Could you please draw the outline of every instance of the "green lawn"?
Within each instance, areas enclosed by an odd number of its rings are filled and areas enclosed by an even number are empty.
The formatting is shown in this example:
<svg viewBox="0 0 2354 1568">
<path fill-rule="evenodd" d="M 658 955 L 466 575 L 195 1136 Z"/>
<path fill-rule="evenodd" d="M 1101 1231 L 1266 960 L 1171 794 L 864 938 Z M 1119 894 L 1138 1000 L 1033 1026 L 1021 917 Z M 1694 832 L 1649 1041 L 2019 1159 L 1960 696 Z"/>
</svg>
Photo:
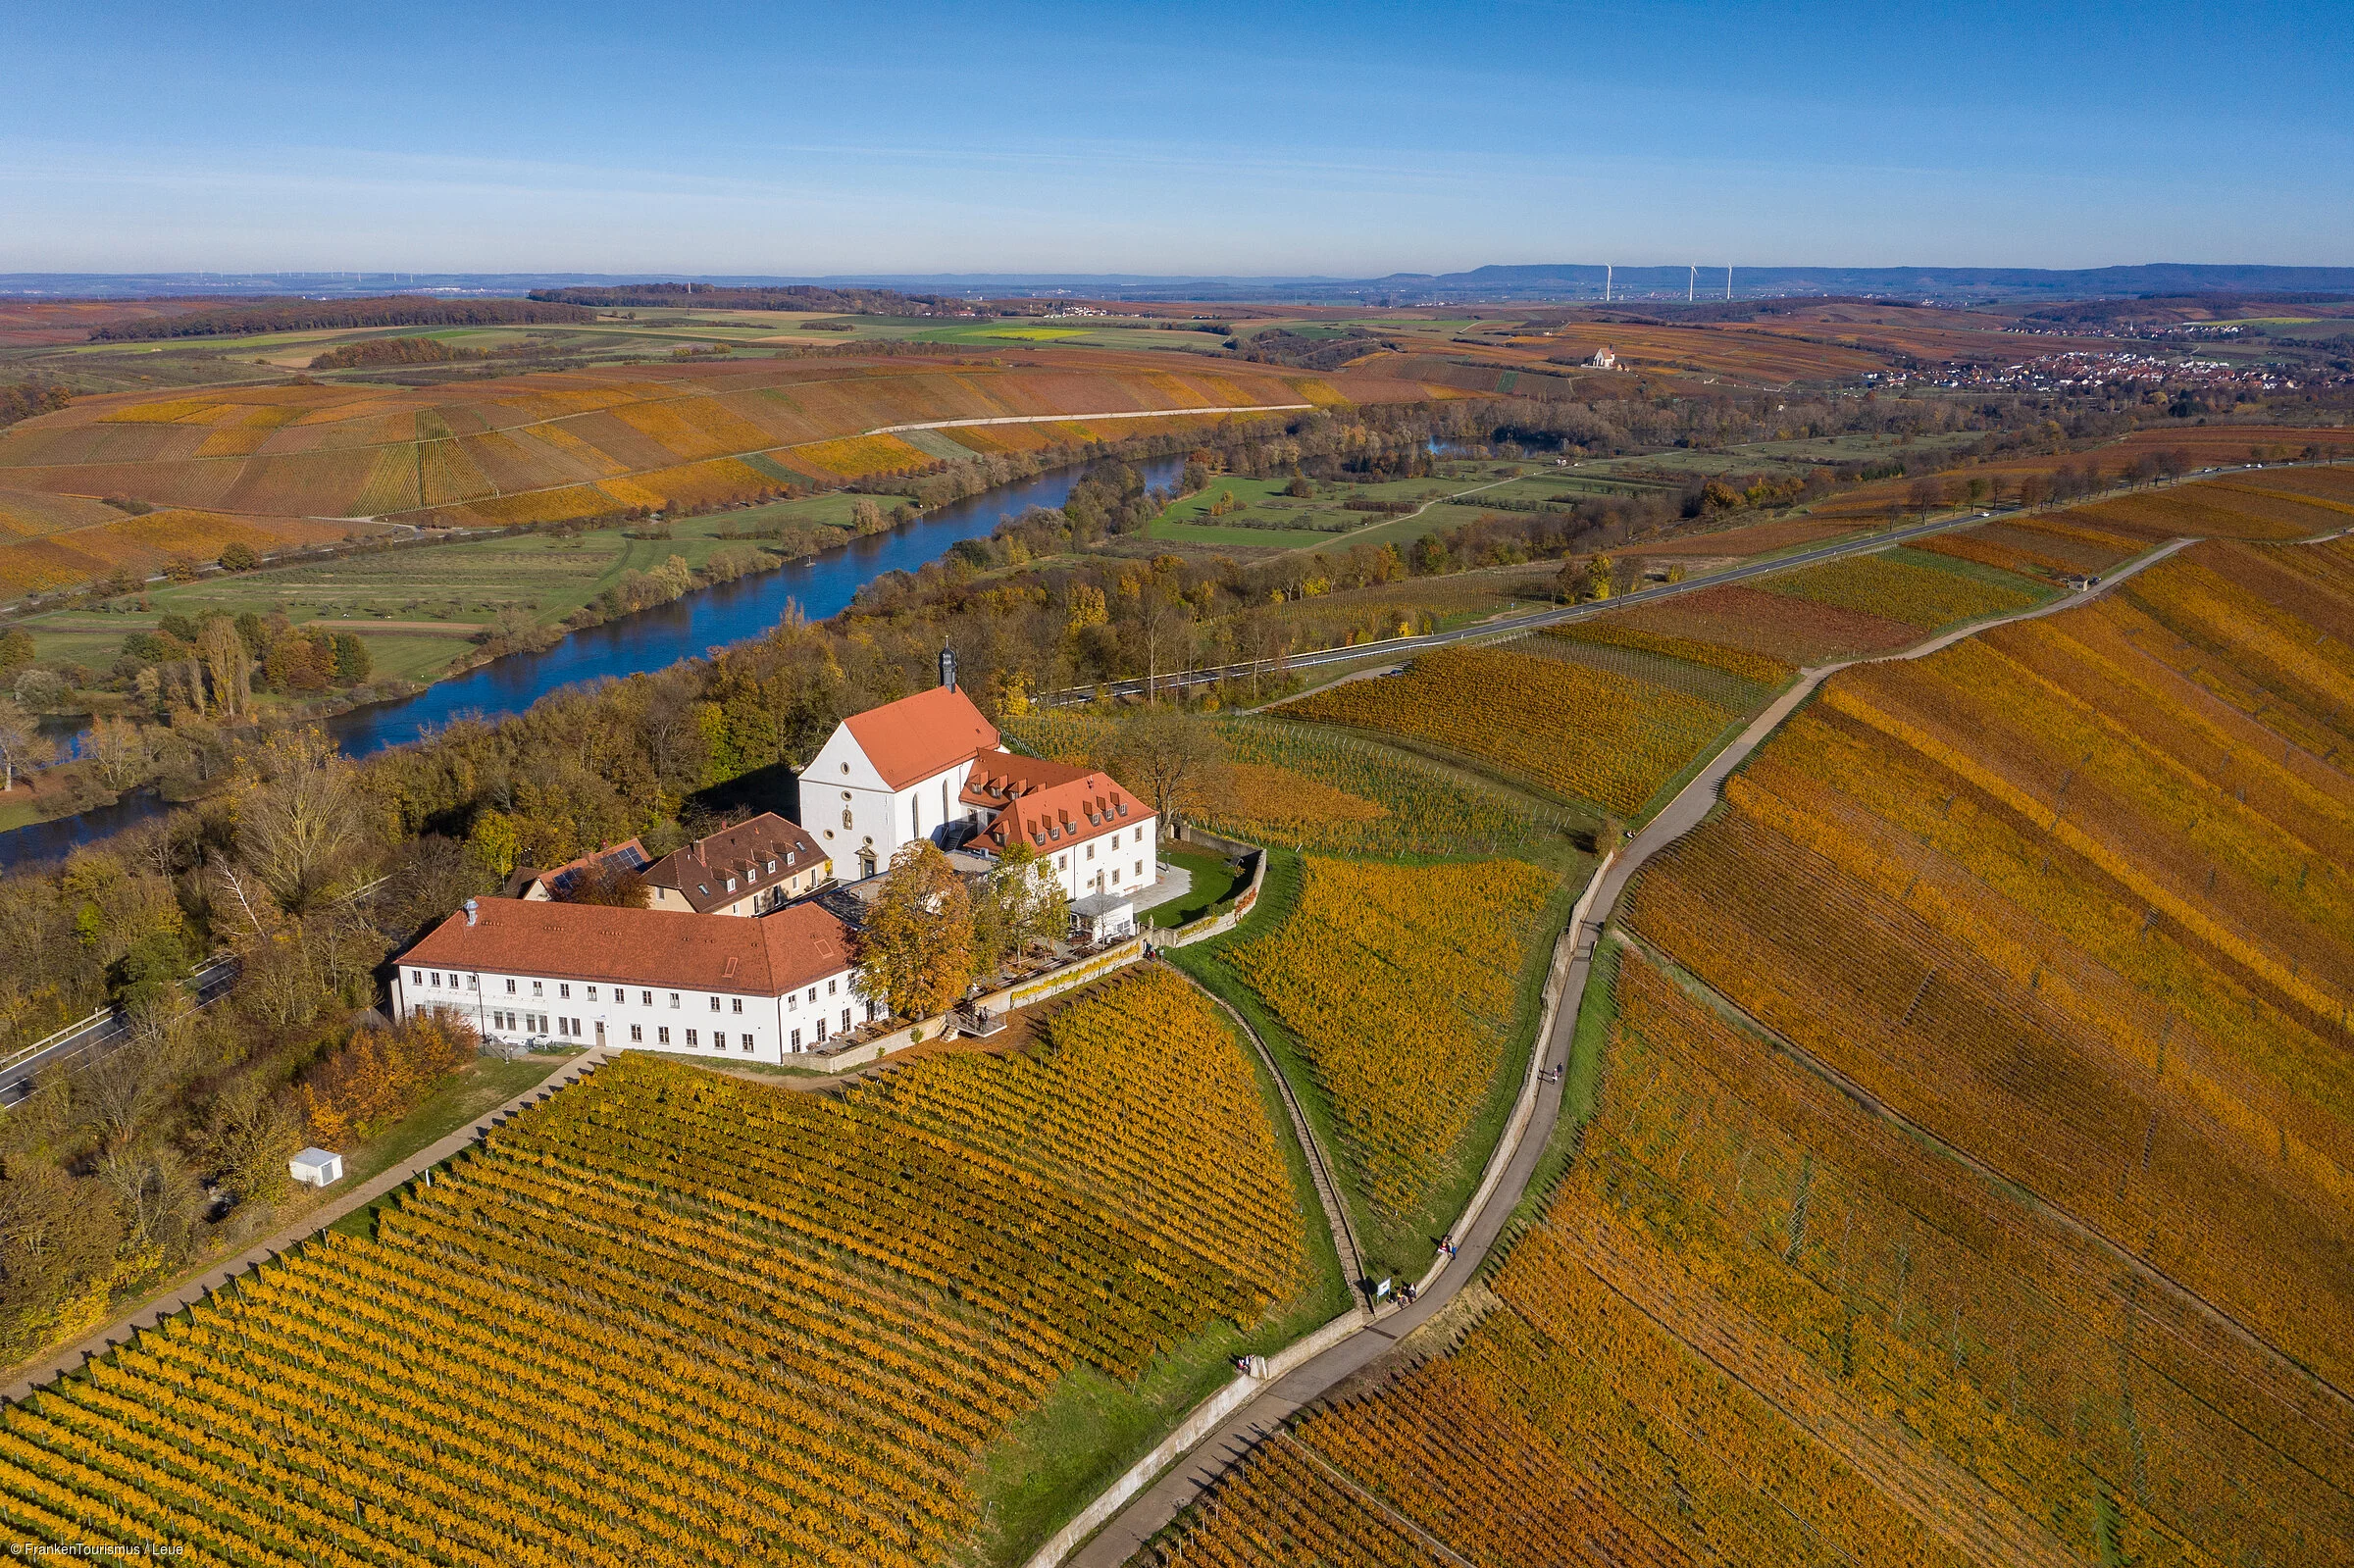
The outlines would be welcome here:
<svg viewBox="0 0 2354 1568">
<path fill-rule="evenodd" d="M 511 1062 L 483 1056 L 443 1083 L 411 1115 L 345 1156 L 345 1182 L 356 1188 L 552 1077 L 581 1052 L 569 1049 L 556 1052 L 536 1052 Z M 377 1208 L 397 1194 L 390 1194 L 341 1217 L 331 1229 L 361 1236 L 369 1235 Z"/>
<path fill-rule="evenodd" d="M 1234 865 L 1214 855 L 1193 850 L 1164 849 L 1159 857 L 1163 863 L 1177 866 L 1187 871 L 1193 880 L 1187 895 L 1147 911 L 1147 924 L 1162 928 L 1179 927 L 1203 916 L 1229 896 L 1240 878 Z"/>
</svg>

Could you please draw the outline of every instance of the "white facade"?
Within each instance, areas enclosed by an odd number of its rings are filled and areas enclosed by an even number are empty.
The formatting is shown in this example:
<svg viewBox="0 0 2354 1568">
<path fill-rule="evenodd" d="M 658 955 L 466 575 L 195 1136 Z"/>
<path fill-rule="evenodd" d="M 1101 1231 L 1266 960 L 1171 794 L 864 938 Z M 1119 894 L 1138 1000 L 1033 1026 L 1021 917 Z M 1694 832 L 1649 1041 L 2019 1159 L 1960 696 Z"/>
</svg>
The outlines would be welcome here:
<svg viewBox="0 0 2354 1568">
<path fill-rule="evenodd" d="M 852 994 L 850 968 L 814 980 L 780 996 L 587 980 L 568 974 L 454 971 L 403 961 L 395 972 L 391 995 L 397 1020 L 436 1007 L 460 1013 L 487 1038 L 672 1051 L 677 1054 L 777 1063 L 793 1055 L 823 1049 L 876 1015 L 876 1008 Z"/>
<path fill-rule="evenodd" d="M 800 826 L 816 837 L 843 880 L 861 880 L 889 867 L 893 853 L 902 845 L 923 837 L 937 841 L 946 824 L 975 820 L 958 798 L 973 765 L 969 757 L 903 787 L 894 788 L 876 768 L 845 724 L 837 729 L 798 779 Z"/>
<path fill-rule="evenodd" d="M 1157 880 L 1157 818 L 1145 814 L 1090 838 L 1061 847 L 1050 843 L 1036 846 L 1063 890 L 1074 901 L 1101 892 L 1122 895 L 1141 893 Z"/>
</svg>

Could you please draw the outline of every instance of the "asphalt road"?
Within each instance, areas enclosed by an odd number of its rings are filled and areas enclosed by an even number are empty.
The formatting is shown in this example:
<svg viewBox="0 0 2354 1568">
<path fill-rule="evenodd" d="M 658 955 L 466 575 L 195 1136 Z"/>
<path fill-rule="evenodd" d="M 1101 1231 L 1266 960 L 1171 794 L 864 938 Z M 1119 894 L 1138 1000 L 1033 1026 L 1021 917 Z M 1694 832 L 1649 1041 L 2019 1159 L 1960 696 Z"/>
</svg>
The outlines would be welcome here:
<svg viewBox="0 0 2354 1568">
<path fill-rule="evenodd" d="M 129 1024 L 119 1011 L 94 1018 L 0 1070 L 0 1108 L 13 1107 L 30 1095 L 37 1074 L 56 1063 L 77 1068 L 96 1060 L 129 1037 Z M 223 954 L 197 967 L 183 983 L 192 993 L 192 1007 L 206 1006 L 233 987 L 240 966 L 234 955 Z"/>
<path fill-rule="evenodd" d="M 1726 585 L 1817 563 L 1878 550 L 1980 521 L 1979 513 L 1886 531 L 1855 535 L 1806 550 L 1717 571 L 1677 583 L 1661 584 L 1616 597 L 1482 622 L 1450 631 L 1290 655 L 1282 660 L 1225 666 L 1162 676 L 1153 684 L 1163 691 L 1266 674 L 1410 653 L 1458 642 L 1501 636 L 1578 622 L 1685 593 Z M 1040 699 L 1049 707 L 1085 703 L 1100 693 L 1116 696 L 1144 695 L 1148 680 L 1137 678 L 1049 693 Z"/>
</svg>

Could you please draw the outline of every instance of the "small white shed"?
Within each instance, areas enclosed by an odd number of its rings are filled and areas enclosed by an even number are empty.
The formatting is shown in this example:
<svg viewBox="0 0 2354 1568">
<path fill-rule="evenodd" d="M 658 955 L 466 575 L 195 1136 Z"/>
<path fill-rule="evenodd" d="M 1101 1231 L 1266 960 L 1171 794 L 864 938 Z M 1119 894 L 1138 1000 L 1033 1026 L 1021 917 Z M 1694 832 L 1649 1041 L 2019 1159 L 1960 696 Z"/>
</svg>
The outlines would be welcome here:
<svg viewBox="0 0 2354 1568">
<path fill-rule="evenodd" d="M 313 1146 L 304 1149 L 289 1160 L 289 1168 L 293 1181 L 318 1188 L 327 1188 L 343 1177 L 343 1166 L 340 1154 Z"/>
</svg>

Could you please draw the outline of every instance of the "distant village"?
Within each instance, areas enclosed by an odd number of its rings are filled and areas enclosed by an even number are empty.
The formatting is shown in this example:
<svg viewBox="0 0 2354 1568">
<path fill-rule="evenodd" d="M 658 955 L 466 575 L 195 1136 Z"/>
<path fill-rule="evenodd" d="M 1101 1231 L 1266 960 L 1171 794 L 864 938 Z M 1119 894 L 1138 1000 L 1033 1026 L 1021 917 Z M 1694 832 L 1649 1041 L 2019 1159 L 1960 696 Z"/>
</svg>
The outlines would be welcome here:
<svg viewBox="0 0 2354 1568">
<path fill-rule="evenodd" d="M 655 858 L 634 839 L 554 868 L 518 870 L 497 897 L 468 901 L 398 958 L 390 993 L 396 1018 L 437 1009 L 461 1013 L 491 1045 L 605 1045 L 770 1063 L 842 1049 L 900 1026 L 858 981 L 858 930 L 902 849 L 935 845 L 958 877 L 977 884 L 1004 873 L 1008 850 L 1027 845 L 1028 873 L 1068 899 L 1071 944 L 1084 951 L 1133 935 L 1137 916 L 1162 893 L 1156 814 L 1105 772 L 1016 754 L 955 683 L 952 656 L 943 652 L 941 685 L 843 720 L 797 779 L 796 822 L 767 811 Z M 572 900 L 573 882 L 618 875 L 643 883 L 644 908 Z"/>
</svg>

